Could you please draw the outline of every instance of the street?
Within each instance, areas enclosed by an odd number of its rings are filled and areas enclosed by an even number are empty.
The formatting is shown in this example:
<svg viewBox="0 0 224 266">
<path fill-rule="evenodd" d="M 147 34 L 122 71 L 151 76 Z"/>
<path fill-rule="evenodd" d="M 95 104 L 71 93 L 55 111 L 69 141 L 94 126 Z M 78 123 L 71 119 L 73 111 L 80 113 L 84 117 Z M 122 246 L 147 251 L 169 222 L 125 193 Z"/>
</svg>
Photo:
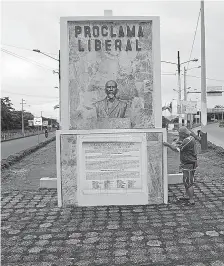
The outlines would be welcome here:
<svg viewBox="0 0 224 266">
<path fill-rule="evenodd" d="M 34 135 L 36 136 L 33 136 L 22 138 L 4 142 L 1 143 L 1 159 L 5 159 L 9 156 L 31 147 L 38 144 L 38 135 Z M 46 139 L 44 134 L 40 134 L 39 137 L 39 142 L 43 142 Z M 52 132 L 51 134 L 50 132 L 48 138 L 50 138 L 54 136 L 56 132 Z"/>
<path fill-rule="evenodd" d="M 214 144 L 218 146 L 222 146 L 220 147 L 224 148 L 224 128 L 220 128 L 218 124 L 219 123 L 213 123 L 215 124 L 211 124 L 207 125 L 208 140 Z"/>
<path fill-rule="evenodd" d="M 220 147 L 224 148 L 224 128 L 220 128 L 218 123 L 214 123 L 206 126 L 207 136 L 208 141 L 209 141 L 218 146 L 222 146 Z M 193 130 L 196 134 L 198 129 L 201 129 L 201 127 L 198 127 L 193 129 Z"/>
</svg>

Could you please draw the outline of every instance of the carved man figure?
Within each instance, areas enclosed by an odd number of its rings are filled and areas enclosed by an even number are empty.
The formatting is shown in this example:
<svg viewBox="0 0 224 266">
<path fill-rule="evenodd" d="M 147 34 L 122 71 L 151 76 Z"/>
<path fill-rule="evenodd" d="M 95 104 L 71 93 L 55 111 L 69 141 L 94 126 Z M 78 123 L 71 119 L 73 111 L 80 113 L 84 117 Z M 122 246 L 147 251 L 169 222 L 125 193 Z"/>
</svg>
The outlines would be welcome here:
<svg viewBox="0 0 224 266">
<path fill-rule="evenodd" d="M 105 84 L 105 93 L 107 94 L 106 98 L 102 100 L 95 103 L 97 118 L 124 118 L 127 107 L 127 103 L 117 98 L 116 95 L 118 91 L 117 84 L 115 81 L 111 80 Z"/>
</svg>

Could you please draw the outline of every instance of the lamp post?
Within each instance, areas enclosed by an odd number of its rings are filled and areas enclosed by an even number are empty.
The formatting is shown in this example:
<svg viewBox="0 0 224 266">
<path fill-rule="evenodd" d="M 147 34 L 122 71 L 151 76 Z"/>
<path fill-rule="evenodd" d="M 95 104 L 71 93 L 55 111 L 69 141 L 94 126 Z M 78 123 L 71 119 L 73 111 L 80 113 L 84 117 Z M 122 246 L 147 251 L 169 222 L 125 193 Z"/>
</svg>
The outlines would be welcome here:
<svg viewBox="0 0 224 266">
<path fill-rule="evenodd" d="M 58 61 L 60 60 L 58 59 L 53 57 L 47 54 L 42 52 L 38 49 L 33 49 L 34 52 L 40 53 L 55 60 Z"/>
<path fill-rule="evenodd" d="M 181 63 L 180 60 L 180 54 L 178 50 L 178 61 L 177 63 L 168 61 L 161 61 L 162 63 L 166 63 L 173 64 L 177 66 L 178 76 L 178 97 L 177 106 L 179 118 L 179 126 L 183 125 L 182 124 L 181 107 L 181 72 L 180 74 L 181 70 L 181 65 L 185 64 L 189 62 L 197 62 L 198 60 L 199 59 L 194 59 L 186 61 Z"/>
<path fill-rule="evenodd" d="M 208 147 L 207 140 L 207 134 L 206 130 L 207 122 L 207 109 L 206 80 L 206 63 L 205 44 L 205 27 L 204 8 L 204 1 L 201 1 L 201 139 L 202 137 L 201 143 L 201 147 L 202 151 L 206 151 Z"/>
<path fill-rule="evenodd" d="M 187 71 L 197 68 L 201 68 L 201 66 L 197 66 L 199 67 L 195 67 L 188 69 L 187 70 L 184 66 L 184 101 L 187 101 L 187 90 L 186 77 Z M 185 114 L 184 117 L 184 122 L 185 126 L 187 126 L 187 122 L 188 114 Z"/>
<path fill-rule="evenodd" d="M 21 103 L 20 103 L 22 106 L 21 114 L 22 120 L 22 135 L 25 136 L 24 125 L 24 104 L 26 104 L 24 99 L 23 98 Z"/>
<path fill-rule="evenodd" d="M 59 52 L 59 57 L 58 59 L 51 56 L 43 52 L 38 49 L 33 49 L 33 51 L 39 53 L 48 57 L 59 62 L 59 67 L 58 71 L 53 70 L 53 74 L 58 74 L 59 78 L 59 102 L 60 100 L 60 78 L 61 80 L 60 71 L 60 49 Z M 60 114 L 59 120 L 61 123 L 61 112 Z"/>
</svg>

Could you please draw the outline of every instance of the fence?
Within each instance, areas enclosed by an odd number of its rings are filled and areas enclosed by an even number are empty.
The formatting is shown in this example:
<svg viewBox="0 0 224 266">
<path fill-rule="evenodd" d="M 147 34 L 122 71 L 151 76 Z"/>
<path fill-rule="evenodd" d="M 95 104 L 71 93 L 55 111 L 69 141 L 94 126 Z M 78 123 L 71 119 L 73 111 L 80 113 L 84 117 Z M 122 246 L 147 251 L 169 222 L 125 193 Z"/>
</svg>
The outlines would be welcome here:
<svg viewBox="0 0 224 266">
<path fill-rule="evenodd" d="M 2 131 L 1 134 L 1 141 L 11 140 L 14 139 L 26 137 L 36 135 L 38 134 L 38 131 L 36 130 L 26 130 L 25 129 L 24 134 L 23 136 L 22 131 L 19 131 L 11 130 L 9 131 Z M 39 131 L 39 135 L 40 134 L 44 133 L 44 129 L 43 131 Z M 51 129 L 53 130 L 49 130 L 49 132 L 55 131 L 57 129 Z"/>
</svg>

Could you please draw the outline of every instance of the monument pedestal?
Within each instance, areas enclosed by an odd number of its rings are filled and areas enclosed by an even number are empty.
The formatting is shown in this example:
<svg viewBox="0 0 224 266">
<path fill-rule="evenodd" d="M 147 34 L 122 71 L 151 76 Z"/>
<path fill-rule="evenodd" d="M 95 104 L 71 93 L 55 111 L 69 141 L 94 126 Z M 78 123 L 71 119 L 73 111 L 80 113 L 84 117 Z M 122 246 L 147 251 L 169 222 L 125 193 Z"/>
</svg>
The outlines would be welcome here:
<svg viewBox="0 0 224 266">
<path fill-rule="evenodd" d="M 73 205 L 80 206 L 121 205 L 139 205 L 167 203 L 167 179 L 166 156 L 162 142 L 166 140 L 166 129 L 108 129 L 106 130 L 88 130 L 90 131 L 81 130 L 57 131 L 57 158 L 58 202 L 59 206 Z"/>
<path fill-rule="evenodd" d="M 163 146 L 163 141 L 166 141 L 166 130 L 162 128 L 161 79 L 160 34 L 159 17 L 150 17 L 63 17 L 60 21 L 61 32 L 60 57 L 60 125 L 62 130 L 57 132 L 57 170 L 58 206 L 65 206 L 70 205 L 83 206 L 114 205 L 134 205 L 166 203 L 168 198 L 166 159 L 166 150 Z"/>
</svg>

